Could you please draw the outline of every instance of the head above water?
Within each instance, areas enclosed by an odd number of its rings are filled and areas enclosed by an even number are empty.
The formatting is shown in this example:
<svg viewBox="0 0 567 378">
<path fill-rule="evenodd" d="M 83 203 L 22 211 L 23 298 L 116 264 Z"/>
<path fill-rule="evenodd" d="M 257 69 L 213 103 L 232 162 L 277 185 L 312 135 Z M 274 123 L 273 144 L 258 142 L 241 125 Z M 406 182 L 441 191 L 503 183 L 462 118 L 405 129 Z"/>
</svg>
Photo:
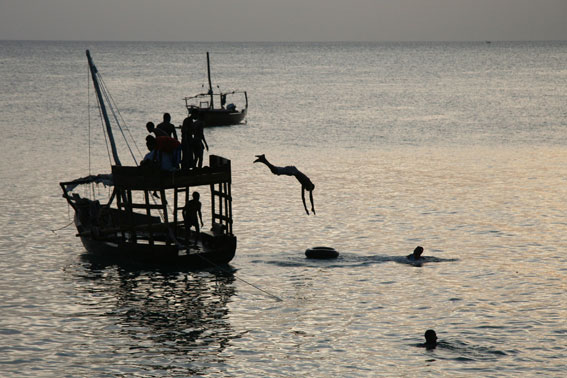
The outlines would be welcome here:
<svg viewBox="0 0 567 378">
<path fill-rule="evenodd" d="M 420 258 L 424 250 L 423 247 L 419 246 L 415 248 L 413 252 L 413 257 L 416 259 Z"/>
<path fill-rule="evenodd" d="M 434 330 L 430 329 L 425 332 L 424 336 L 426 340 L 426 344 L 433 346 L 437 344 L 437 338 L 436 333 Z"/>
</svg>

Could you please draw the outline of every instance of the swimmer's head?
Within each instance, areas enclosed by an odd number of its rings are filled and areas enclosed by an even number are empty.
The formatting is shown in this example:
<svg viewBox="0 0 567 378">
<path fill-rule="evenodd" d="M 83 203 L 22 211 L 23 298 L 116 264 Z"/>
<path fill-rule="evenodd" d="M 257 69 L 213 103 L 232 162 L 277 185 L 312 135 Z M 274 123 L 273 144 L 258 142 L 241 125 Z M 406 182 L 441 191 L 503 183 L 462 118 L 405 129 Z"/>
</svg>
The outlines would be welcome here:
<svg viewBox="0 0 567 378">
<path fill-rule="evenodd" d="M 437 341 L 437 338 L 436 333 L 434 330 L 430 329 L 425 332 L 424 336 L 426 340 L 426 344 L 432 345 L 436 345 Z"/>
<path fill-rule="evenodd" d="M 419 258 L 420 258 L 424 250 L 423 247 L 419 246 L 414 249 L 413 254 L 414 258 L 418 259 Z"/>
</svg>

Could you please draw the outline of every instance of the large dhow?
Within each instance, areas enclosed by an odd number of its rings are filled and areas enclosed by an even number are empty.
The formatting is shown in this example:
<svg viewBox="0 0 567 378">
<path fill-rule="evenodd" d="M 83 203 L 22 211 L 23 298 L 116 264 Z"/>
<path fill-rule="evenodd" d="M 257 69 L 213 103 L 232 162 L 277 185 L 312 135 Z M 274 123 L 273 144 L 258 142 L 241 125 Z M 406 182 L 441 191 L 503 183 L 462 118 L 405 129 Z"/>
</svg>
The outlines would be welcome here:
<svg viewBox="0 0 567 378">
<path fill-rule="evenodd" d="M 138 263 L 157 265 L 167 265 L 182 268 L 195 269 L 226 264 L 235 256 L 236 238 L 233 231 L 231 185 L 231 161 L 216 155 L 209 156 L 209 166 L 187 170 L 164 171 L 152 166 L 123 166 L 120 162 L 104 98 L 108 101 L 115 123 L 119 123 L 111 100 L 87 49 L 89 68 L 97 96 L 100 113 L 104 121 L 104 130 L 113 155 L 112 174 L 89 175 L 72 181 L 60 183 L 64 197 L 75 212 L 74 221 L 83 244 L 88 252 Z M 195 231 L 186 229 L 183 217 L 183 208 L 197 187 L 210 188 L 210 204 L 202 203 L 211 209 L 211 226 L 197 235 Z M 103 202 L 97 198 L 101 192 L 93 187 L 101 184 L 109 187 Z"/>
<path fill-rule="evenodd" d="M 187 110 L 190 116 L 203 122 L 205 127 L 216 126 L 234 125 L 242 123 L 247 115 L 248 107 L 248 101 L 247 92 L 234 90 L 225 92 L 214 92 L 211 79 L 209 54 L 207 51 L 207 72 L 209 88 L 208 93 L 202 93 L 189 97 L 184 98 Z M 242 108 L 238 108 L 238 101 Z"/>
</svg>

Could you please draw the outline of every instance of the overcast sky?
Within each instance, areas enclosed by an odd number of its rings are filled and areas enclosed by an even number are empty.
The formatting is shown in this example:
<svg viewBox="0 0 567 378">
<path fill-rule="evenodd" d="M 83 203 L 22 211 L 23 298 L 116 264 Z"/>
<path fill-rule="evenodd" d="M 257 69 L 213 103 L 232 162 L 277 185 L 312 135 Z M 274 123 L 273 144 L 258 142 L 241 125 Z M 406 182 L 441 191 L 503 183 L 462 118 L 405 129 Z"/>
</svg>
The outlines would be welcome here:
<svg viewBox="0 0 567 378">
<path fill-rule="evenodd" d="M 456 41 L 509 40 L 567 40 L 567 0 L 0 0 L 0 40 L 115 40 L 138 41 Z"/>
</svg>

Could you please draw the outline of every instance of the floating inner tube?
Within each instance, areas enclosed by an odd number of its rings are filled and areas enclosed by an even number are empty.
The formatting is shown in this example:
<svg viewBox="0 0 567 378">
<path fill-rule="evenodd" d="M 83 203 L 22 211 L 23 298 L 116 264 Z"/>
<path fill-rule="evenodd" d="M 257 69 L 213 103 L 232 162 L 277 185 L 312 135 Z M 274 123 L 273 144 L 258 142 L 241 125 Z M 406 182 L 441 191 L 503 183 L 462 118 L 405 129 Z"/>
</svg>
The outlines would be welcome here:
<svg viewBox="0 0 567 378">
<path fill-rule="evenodd" d="M 316 259 L 332 259 L 336 258 L 340 255 L 339 254 L 334 248 L 328 247 L 313 247 L 306 250 L 305 254 L 307 258 Z"/>
</svg>

